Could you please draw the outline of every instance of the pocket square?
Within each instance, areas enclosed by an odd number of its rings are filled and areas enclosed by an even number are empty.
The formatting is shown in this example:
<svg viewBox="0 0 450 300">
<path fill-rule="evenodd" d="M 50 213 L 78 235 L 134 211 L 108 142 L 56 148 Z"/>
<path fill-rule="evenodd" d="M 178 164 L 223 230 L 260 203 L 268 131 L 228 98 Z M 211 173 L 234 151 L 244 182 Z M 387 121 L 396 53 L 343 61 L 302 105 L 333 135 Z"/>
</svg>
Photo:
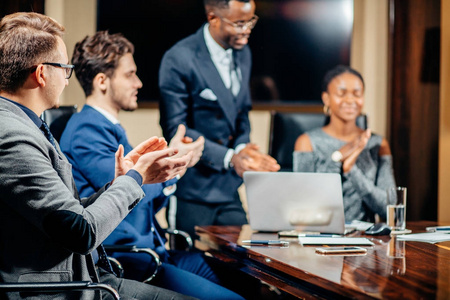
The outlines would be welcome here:
<svg viewBox="0 0 450 300">
<path fill-rule="evenodd" d="M 207 88 L 200 93 L 200 97 L 204 98 L 206 100 L 215 101 L 217 100 L 217 96 L 215 95 L 211 89 Z"/>
</svg>

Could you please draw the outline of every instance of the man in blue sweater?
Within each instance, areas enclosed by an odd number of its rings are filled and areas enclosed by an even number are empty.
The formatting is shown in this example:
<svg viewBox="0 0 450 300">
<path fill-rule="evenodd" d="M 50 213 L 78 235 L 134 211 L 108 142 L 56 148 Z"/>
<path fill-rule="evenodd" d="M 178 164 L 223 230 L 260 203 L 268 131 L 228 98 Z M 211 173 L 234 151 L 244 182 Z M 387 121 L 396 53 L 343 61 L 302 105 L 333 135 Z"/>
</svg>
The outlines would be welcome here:
<svg viewBox="0 0 450 300">
<path fill-rule="evenodd" d="M 136 74 L 137 68 L 133 58 L 134 46 L 120 34 L 113 34 L 103 31 L 87 37 L 75 45 L 72 62 L 75 66 L 75 74 L 86 95 L 86 104 L 81 111 L 71 118 L 61 138 L 61 148 L 73 166 L 73 172 L 77 187 L 81 196 L 92 194 L 114 177 L 115 150 L 122 143 L 127 154 L 132 148 L 118 119 L 119 110 L 134 111 L 137 107 L 137 92 L 143 85 Z M 167 198 L 175 189 L 176 179 L 160 184 L 143 185 L 145 197 L 113 232 L 105 241 L 106 244 L 129 245 L 152 248 L 159 254 L 163 262 L 162 266 L 157 275 L 150 283 L 202 299 L 242 299 L 240 296 L 219 285 L 219 280 L 213 269 L 207 264 L 202 253 L 194 253 L 167 251 L 164 246 L 164 235 L 155 218 L 155 213 L 166 205 Z M 126 277 L 142 281 L 147 278 L 152 271 L 152 263 L 146 254 L 120 254 L 119 258 L 126 272 Z M 203 152 L 204 138 L 200 137 L 195 141 L 184 136 L 186 128 L 181 124 L 177 133 L 169 143 L 180 150 L 178 155 L 192 151 L 194 154 L 189 166 L 195 166 Z"/>
</svg>

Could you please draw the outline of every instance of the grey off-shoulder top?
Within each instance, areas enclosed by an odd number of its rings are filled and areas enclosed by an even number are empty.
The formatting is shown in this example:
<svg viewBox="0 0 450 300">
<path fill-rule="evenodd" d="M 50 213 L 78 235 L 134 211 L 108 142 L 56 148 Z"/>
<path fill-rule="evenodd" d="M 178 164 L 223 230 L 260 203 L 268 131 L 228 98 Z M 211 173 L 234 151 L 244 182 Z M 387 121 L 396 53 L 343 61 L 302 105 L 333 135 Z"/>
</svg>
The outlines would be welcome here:
<svg viewBox="0 0 450 300">
<path fill-rule="evenodd" d="M 342 162 L 335 162 L 330 158 L 333 152 L 340 149 L 346 142 L 335 138 L 325 133 L 321 127 L 307 132 L 311 141 L 313 152 L 299 152 L 295 151 L 293 154 L 293 172 L 302 172 L 340 173 L 342 177 L 342 185 L 346 223 L 355 220 L 360 220 L 373 222 L 377 213 L 382 219 L 386 219 L 386 207 L 388 203 L 387 190 L 395 186 L 395 182 L 392 165 L 392 155 L 387 155 L 379 156 L 379 149 L 382 141 L 382 137 L 373 133 L 365 148 L 359 156 L 355 164 L 348 173 L 342 174 Z"/>
</svg>

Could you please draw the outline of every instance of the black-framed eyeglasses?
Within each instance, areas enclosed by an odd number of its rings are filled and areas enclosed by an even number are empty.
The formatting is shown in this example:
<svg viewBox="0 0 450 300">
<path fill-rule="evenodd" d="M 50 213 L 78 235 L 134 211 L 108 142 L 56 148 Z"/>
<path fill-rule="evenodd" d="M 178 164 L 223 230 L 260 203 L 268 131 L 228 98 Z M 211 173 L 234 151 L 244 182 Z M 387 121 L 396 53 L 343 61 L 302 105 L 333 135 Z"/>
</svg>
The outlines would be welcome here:
<svg viewBox="0 0 450 300">
<path fill-rule="evenodd" d="M 75 67 L 74 65 L 70 65 L 66 64 L 58 63 L 44 62 L 43 65 L 49 65 L 55 67 L 57 67 L 65 69 L 66 75 L 65 79 L 69 79 L 72 75 L 74 67 Z"/>
<path fill-rule="evenodd" d="M 236 32 L 241 33 L 247 30 L 248 29 L 252 30 L 255 26 L 259 18 L 257 15 L 254 15 L 250 20 L 246 22 L 242 21 L 237 22 L 233 22 L 223 17 L 218 17 L 221 19 L 231 26 L 233 26 L 236 31 Z"/>
</svg>

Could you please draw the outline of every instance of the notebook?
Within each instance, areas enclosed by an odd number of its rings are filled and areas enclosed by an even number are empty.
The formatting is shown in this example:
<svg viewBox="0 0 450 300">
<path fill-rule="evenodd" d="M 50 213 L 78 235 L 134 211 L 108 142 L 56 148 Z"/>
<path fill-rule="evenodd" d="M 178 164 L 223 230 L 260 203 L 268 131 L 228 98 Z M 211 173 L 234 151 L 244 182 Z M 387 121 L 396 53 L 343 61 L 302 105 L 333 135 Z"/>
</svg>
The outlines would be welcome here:
<svg viewBox="0 0 450 300">
<path fill-rule="evenodd" d="M 258 231 L 276 232 L 286 230 L 296 230 L 300 232 L 314 232 L 343 234 L 345 229 L 345 222 L 341 181 L 341 175 L 334 173 L 311 173 L 289 172 L 253 172 L 249 171 L 244 173 L 243 177 L 247 196 L 249 220 L 251 228 Z"/>
</svg>

